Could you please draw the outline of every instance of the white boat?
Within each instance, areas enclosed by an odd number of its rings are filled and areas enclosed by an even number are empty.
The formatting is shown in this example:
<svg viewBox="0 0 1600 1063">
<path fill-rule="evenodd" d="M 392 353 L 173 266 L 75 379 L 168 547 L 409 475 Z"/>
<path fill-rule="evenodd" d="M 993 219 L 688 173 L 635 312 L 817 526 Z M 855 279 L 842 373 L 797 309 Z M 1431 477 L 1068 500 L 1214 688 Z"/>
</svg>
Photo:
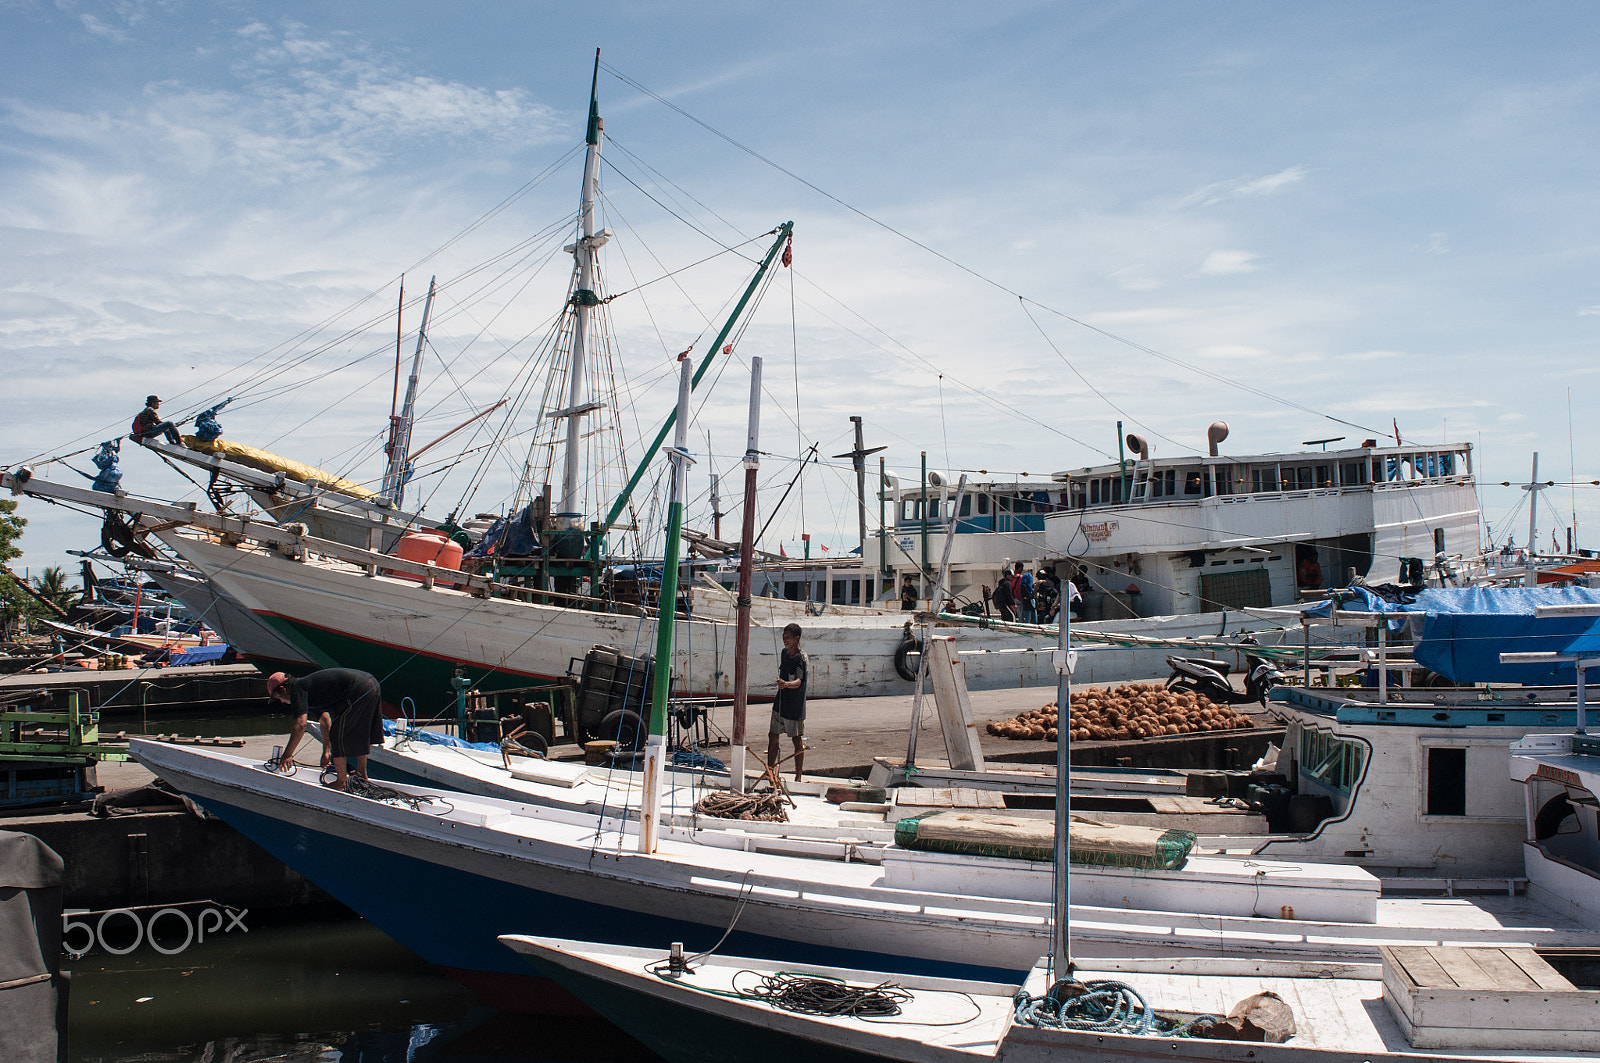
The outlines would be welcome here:
<svg viewBox="0 0 1600 1063">
<path fill-rule="evenodd" d="M 1038 999 L 1052 985 L 1045 965 L 1036 967 L 1020 985 L 791 964 L 737 956 L 690 957 L 684 970 L 674 971 L 669 950 L 510 934 L 501 940 L 581 1000 L 671 1063 L 745 1063 L 752 1058 L 777 1063 L 868 1063 L 1044 1063 L 1068 1059 L 1076 1063 L 1217 1063 L 1247 1059 L 1261 1063 L 1403 1063 L 1481 1060 L 1575 1063 L 1600 1059 L 1600 987 L 1574 983 L 1532 949 L 1461 947 L 1391 951 L 1381 962 L 1348 964 L 1262 961 L 1251 959 L 1085 961 L 1074 974 L 1082 984 L 1113 983 L 1130 988 L 1152 1013 L 1181 1023 L 1203 1015 L 1222 1016 L 1257 993 L 1272 993 L 1293 1013 L 1294 1036 L 1284 1043 L 1247 1043 L 1105 1027 L 1083 1029 L 1030 1027 L 1016 1020 L 1019 989 Z M 806 1015 L 778 1006 L 760 993 L 787 984 L 830 1001 L 846 999 L 845 987 L 904 994 L 893 1015 Z M 1417 984 L 1419 971 L 1438 972 L 1448 984 Z M 1443 973 L 1436 960 L 1450 963 L 1459 982 Z"/>
<path fill-rule="evenodd" d="M 949 476 L 934 473 L 927 484 L 886 484 L 892 517 L 868 545 L 864 562 L 877 568 L 888 587 L 912 578 L 920 587 L 948 537 L 953 539 L 950 564 L 951 599 L 981 603 L 1007 562 L 1050 567 L 1080 582 L 1086 626 L 1138 617 L 1210 616 L 1212 634 L 1234 630 L 1223 625 L 1231 614 L 1292 605 L 1359 576 L 1376 583 L 1399 578 L 1399 558 L 1419 559 L 1415 570 L 1441 583 L 1465 579 L 1479 571 L 1479 515 L 1470 444 L 1382 446 L 1375 439 L 1346 450 L 1219 455 L 1214 440 L 1210 455 L 1136 456 L 1133 460 L 1055 472 L 1048 482 L 1001 481 L 973 483 L 956 514 Z"/>
<path fill-rule="evenodd" d="M 268 672 L 284 669 L 303 670 L 314 666 L 301 650 L 284 640 L 273 630 L 198 574 L 182 570 L 178 566 L 146 561 L 124 561 L 131 569 L 144 573 L 167 593 L 182 602 L 190 612 L 211 628 L 243 658 Z"/>
<path fill-rule="evenodd" d="M 732 928 L 729 950 L 797 962 L 1011 981 L 1030 968 L 1047 940 L 1052 876 L 1049 864 L 881 847 L 855 841 L 740 831 L 736 825 L 664 826 L 657 854 L 639 854 L 634 820 L 396 785 L 420 806 L 375 801 L 324 789 L 307 773 L 288 778 L 219 751 L 134 742 L 133 753 L 156 773 L 413 950 L 502 1006 L 528 1010 L 549 1006 L 548 985 L 523 977 L 518 961 L 495 942 L 499 934 L 566 934 L 643 946 L 676 939 L 704 949 Z M 1167 956 L 1196 955 L 1371 961 L 1381 945 L 1442 945 L 1468 936 L 1492 944 L 1600 948 L 1600 930 L 1519 896 L 1484 894 L 1441 902 L 1430 896 L 1380 895 L 1378 879 L 1360 868 L 1252 858 L 1192 857 L 1180 871 L 1073 867 L 1073 914 L 1085 954 Z M 417 895 L 473 898 L 417 919 Z"/>
</svg>

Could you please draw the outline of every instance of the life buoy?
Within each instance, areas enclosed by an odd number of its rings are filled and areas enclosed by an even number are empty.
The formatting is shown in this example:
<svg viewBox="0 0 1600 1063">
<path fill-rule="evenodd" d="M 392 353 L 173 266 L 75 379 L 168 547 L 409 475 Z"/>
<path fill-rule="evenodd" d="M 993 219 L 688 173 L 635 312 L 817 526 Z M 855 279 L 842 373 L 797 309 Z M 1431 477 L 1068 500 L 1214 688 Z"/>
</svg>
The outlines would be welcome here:
<svg viewBox="0 0 1600 1063">
<path fill-rule="evenodd" d="M 914 653 L 920 657 L 922 650 L 922 642 L 908 634 L 896 649 L 894 663 L 896 673 L 906 681 L 913 682 L 917 679 L 918 669 L 911 664 L 910 657 Z"/>
</svg>

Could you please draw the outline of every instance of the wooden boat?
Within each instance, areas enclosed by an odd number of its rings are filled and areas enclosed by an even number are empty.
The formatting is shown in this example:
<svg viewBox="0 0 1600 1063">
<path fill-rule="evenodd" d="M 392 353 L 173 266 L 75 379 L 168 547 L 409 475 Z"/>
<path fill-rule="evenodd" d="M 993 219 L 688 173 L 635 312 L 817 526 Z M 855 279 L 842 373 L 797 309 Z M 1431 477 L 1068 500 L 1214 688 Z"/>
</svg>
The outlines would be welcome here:
<svg viewBox="0 0 1600 1063">
<path fill-rule="evenodd" d="M 326 790 L 307 772 L 288 778 L 226 753 L 134 741 L 131 752 L 155 772 L 426 959 L 451 971 L 500 1005 L 527 1011 L 548 1006 L 549 984 L 536 982 L 497 941 L 499 934 L 580 934 L 595 940 L 650 946 L 672 939 L 707 948 L 735 924 L 729 947 L 750 955 L 868 969 L 1012 982 L 1030 968 L 1047 940 L 1052 877 L 1049 864 L 878 847 L 844 832 L 829 840 L 719 826 L 664 824 L 658 853 L 637 853 L 637 821 L 396 784 L 403 801 L 381 802 Z M 1441 904 L 1431 896 L 1379 895 L 1379 881 L 1358 867 L 1197 856 L 1176 873 L 1073 867 L 1074 917 L 1085 954 L 1167 956 L 1204 955 L 1372 961 L 1381 945 L 1440 945 L 1470 935 L 1494 944 L 1600 948 L 1600 930 L 1520 896 L 1478 894 Z M 417 919 L 417 893 L 476 899 Z"/>
<path fill-rule="evenodd" d="M 1087 961 L 1074 975 L 1081 983 L 1116 982 L 1131 987 L 1153 1012 L 1182 1022 L 1204 1014 L 1220 1016 L 1257 993 L 1275 993 L 1294 1015 L 1294 1036 L 1286 1043 L 1257 1043 L 1099 1029 L 1042 1028 L 1017 1022 L 1018 989 L 1038 998 L 1050 988 L 1049 971 L 1036 965 L 1021 986 L 778 963 L 745 957 L 693 957 L 683 972 L 672 971 L 669 951 L 512 935 L 501 940 L 601 1014 L 672 1063 L 744 1063 L 751 1059 L 784 1063 L 892 1061 L 896 1063 L 1033 1063 L 1069 1059 L 1076 1063 L 1209 1063 L 1247 1059 L 1261 1063 L 1390 1063 L 1455 1060 L 1591 1061 L 1600 1058 L 1600 987 L 1576 985 L 1533 949 L 1478 947 L 1388 949 L 1377 964 L 1283 963 L 1248 959 Z M 889 984 L 909 997 L 893 1016 L 817 1016 L 785 1010 L 757 994 L 766 979 L 823 979 L 863 989 Z"/>
</svg>

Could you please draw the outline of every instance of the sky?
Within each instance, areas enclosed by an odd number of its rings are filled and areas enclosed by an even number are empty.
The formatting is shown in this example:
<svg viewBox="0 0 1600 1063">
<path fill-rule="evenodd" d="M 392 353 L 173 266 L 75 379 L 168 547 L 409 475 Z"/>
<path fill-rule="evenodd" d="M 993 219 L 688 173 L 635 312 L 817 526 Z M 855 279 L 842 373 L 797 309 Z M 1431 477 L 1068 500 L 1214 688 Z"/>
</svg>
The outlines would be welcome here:
<svg viewBox="0 0 1600 1063">
<path fill-rule="evenodd" d="M 431 450 L 407 498 L 435 516 L 501 511 L 514 496 L 543 387 L 545 336 L 566 293 L 594 50 L 604 134 L 599 220 L 616 234 L 602 254 L 610 327 L 602 346 L 621 388 L 595 423 L 615 419 L 631 461 L 672 404 L 677 353 L 701 359 L 779 222 L 795 222 L 792 269 L 778 269 L 696 403 L 688 524 L 710 528 L 709 473 L 721 474 L 725 538 L 735 537 L 751 356 L 765 361 L 761 477 L 766 549 L 856 545 L 851 414 L 902 478 L 930 468 L 1032 478 L 1116 457 L 1118 421 L 1152 439 L 1154 454 L 1203 453 L 1208 423 L 1229 423 L 1225 454 L 1290 450 L 1332 436 L 1471 443 L 1492 540 L 1526 540 L 1525 480 L 1540 453 L 1540 545 L 1576 522 L 1580 546 L 1600 545 L 1594 341 L 1600 326 L 1600 75 L 1592 62 L 1600 9 L 1578 4 L 1278 3 L 477 4 L 0 0 L 0 358 L 8 400 L 0 426 L 0 465 L 83 486 L 94 444 L 122 433 L 152 391 L 181 419 L 224 400 L 224 434 L 371 483 L 393 400 L 398 283 L 406 278 L 400 345 L 409 360 L 429 276 L 439 277 L 413 440 L 428 442 L 506 395 L 526 395 Z M 24 498 L 23 568 L 36 572 L 98 542 L 98 519 Z M 197 487 L 145 451 L 123 448 L 123 487 L 150 498 L 200 498 Z"/>
</svg>

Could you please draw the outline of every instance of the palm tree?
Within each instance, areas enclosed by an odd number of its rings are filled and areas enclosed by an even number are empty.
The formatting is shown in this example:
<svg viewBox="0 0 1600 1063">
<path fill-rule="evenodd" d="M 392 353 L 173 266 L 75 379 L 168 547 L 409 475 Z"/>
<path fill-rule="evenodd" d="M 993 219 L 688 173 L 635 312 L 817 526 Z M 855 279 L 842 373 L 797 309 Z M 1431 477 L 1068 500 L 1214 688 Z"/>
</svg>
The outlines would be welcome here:
<svg viewBox="0 0 1600 1063">
<path fill-rule="evenodd" d="M 45 568 L 40 576 L 34 578 L 33 587 L 43 597 L 64 610 L 69 609 L 79 598 L 81 591 L 72 589 L 67 586 L 66 577 L 62 569 L 57 566 L 50 566 Z"/>
</svg>

